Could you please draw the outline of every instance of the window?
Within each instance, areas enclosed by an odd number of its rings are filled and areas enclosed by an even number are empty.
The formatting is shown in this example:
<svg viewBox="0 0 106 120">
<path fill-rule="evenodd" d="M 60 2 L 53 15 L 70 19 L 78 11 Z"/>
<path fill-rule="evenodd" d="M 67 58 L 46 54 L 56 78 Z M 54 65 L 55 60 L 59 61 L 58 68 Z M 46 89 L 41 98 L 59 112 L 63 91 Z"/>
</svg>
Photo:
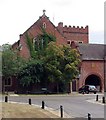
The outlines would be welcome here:
<svg viewBox="0 0 106 120">
<path fill-rule="evenodd" d="M 78 41 L 78 43 L 83 43 L 83 41 Z"/>
<path fill-rule="evenodd" d="M 45 43 L 43 38 L 35 38 L 33 39 L 33 43 L 35 50 L 35 51 L 42 50 L 44 48 L 45 44 Z"/>
<path fill-rule="evenodd" d="M 46 28 L 46 24 L 47 23 L 43 22 L 43 28 Z"/>
<path fill-rule="evenodd" d="M 21 51 L 23 46 L 21 45 L 23 44 L 19 44 L 19 50 Z"/>
<path fill-rule="evenodd" d="M 33 40 L 33 44 L 35 44 L 36 38 L 36 36 Z"/>
<path fill-rule="evenodd" d="M 5 80 L 5 86 L 12 86 L 12 79 L 10 78 L 6 79 Z"/>
<path fill-rule="evenodd" d="M 71 41 L 69 40 L 67 40 L 67 44 L 71 44 Z"/>
</svg>

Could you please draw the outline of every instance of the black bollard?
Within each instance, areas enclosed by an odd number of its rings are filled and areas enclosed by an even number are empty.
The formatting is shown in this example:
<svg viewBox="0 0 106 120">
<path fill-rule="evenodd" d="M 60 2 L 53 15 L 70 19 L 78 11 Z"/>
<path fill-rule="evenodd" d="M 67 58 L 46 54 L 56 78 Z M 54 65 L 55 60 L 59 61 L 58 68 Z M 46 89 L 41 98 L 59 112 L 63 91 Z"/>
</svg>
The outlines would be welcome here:
<svg viewBox="0 0 106 120">
<path fill-rule="evenodd" d="M 44 109 L 45 108 L 45 104 L 43 100 L 42 103 L 42 107 L 40 108 Z"/>
<path fill-rule="evenodd" d="M 91 114 L 88 113 L 88 120 L 91 120 Z"/>
<path fill-rule="evenodd" d="M 96 101 L 98 101 L 98 95 L 96 95 Z"/>
<path fill-rule="evenodd" d="M 60 106 L 60 113 L 62 119 L 63 117 L 63 106 Z"/>
<path fill-rule="evenodd" d="M 8 102 L 8 96 L 5 96 L 5 102 Z"/>
<path fill-rule="evenodd" d="M 31 105 L 31 99 L 29 99 L 29 105 Z"/>
<path fill-rule="evenodd" d="M 105 103 L 105 97 L 102 97 L 102 103 Z"/>
</svg>

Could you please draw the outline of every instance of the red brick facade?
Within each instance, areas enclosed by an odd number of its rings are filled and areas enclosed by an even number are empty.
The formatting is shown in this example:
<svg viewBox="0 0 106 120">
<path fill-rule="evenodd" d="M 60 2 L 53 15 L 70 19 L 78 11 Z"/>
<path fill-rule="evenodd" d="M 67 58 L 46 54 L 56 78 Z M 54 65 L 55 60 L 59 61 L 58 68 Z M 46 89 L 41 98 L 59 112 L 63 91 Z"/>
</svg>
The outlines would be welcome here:
<svg viewBox="0 0 106 120">
<path fill-rule="evenodd" d="M 72 40 L 73 41 L 85 43 L 88 43 L 88 26 L 84 27 L 86 28 L 80 27 L 82 28 L 77 27 L 73 26 L 75 27 L 63 27 L 63 23 L 59 23 L 57 27 L 53 25 L 53 24 L 45 14 L 45 12 L 33 25 L 22 34 L 20 35 L 20 39 L 17 43 L 16 42 L 13 46 L 14 49 L 18 48 L 21 44 L 22 48 L 22 49 L 19 53 L 22 57 L 27 58 L 31 57 L 30 56 L 29 50 L 27 45 L 26 42 L 26 33 L 28 33 L 28 34 L 32 39 L 36 38 L 37 35 L 41 33 L 41 27 L 45 27 L 46 31 L 51 34 L 55 36 L 56 38 L 56 42 L 59 44 L 68 44 L 66 43 L 70 44 Z"/>
<path fill-rule="evenodd" d="M 80 70 L 80 76 L 78 80 L 77 81 L 77 88 L 79 88 L 84 85 L 86 84 L 95 85 L 99 91 L 103 92 L 104 90 L 105 85 L 104 87 L 105 78 L 104 74 L 105 72 L 105 68 L 104 53 L 104 45 L 98 44 L 78 44 L 80 45 L 73 43 L 70 45 L 74 48 L 78 49 L 79 52 L 81 56 L 81 62 L 82 60 Z"/>
<path fill-rule="evenodd" d="M 81 69 L 81 73 L 79 81 L 81 81 L 79 83 L 79 87 L 82 87 L 80 86 L 85 85 L 87 78 L 92 75 L 97 76 L 99 80 L 100 84 L 100 91 L 104 91 L 104 64 L 103 60 L 101 61 L 96 61 L 92 60 L 94 61 L 82 61 Z M 92 84 L 92 81 L 95 82 L 92 80 L 90 80 Z M 93 84 L 95 84 L 94 82 Z M 98 84 L 97 86 L 99 86 Z"/>
<path fill-rule="evenodd" d="M 26 42 L 26 36 L 25 36 L 27 32 L 29 36 L 33 39 L 37 37 L 37 35 L 41 33 L 41 26 L 42 28 L 45 23 L 45 27 L 46 31 L 47 32 L 55 36 L 56 38 L 56 42 L 59 44 L 67 44 L 67 42 L 65 38 L 60 33 L 56 28 L 51 22 L 48 17 L 44 14 L 42 14 L 44 15 L 40 17 L 37 21 L 38 22 L 36 22 L 26 31 L 22 34 L 20 36 L 19 44 L 23 45 L 22 46 L 22 50 L 20 51 L 20 55 L 25 58 L 29 58 L 30 56 L 29 50 L 27 45 Z M 16 48 L 16 44 L 15 46 L 13 45 L 14 50 Z M 19 46 L 18 44 L 17 47 Z"/>
<path fill-rule="evenodd" d="M 26 43 L 26 39 L 25 34 L 28 33 L 28 34 L 32 39 L 33 40 L 40 32 L 41 34 L 41 27 L 45 27 L 46 31 L 49 33 L 53 34 L 56 38 L 56 42 L 59 44 L 69 44 L 73 41 L 79 43 L 83 43 L 87 45 L 89 42 L 89 33 L 88 26 L 85 27 L 85 28 L 77 26 L 78 27 L 72 26 L 74 27 L 68 26 L 70 27 L 65 26 L 64 27 L 62 22 L 59 23 L 57 27 L 53 25 L 53 24 L 45 14 L 45 12 L 31 27 L 22 34 L 20 36 L 20 40 L 16 43 L 13 45 L 13 49 L 19 48 L 21 45 L 21 49 L 19 53 L 22 57 L 26 58 L 30 58 L 30 53 L 28 47 Z M 94 84 L 98 83 L 97 84 L 96 86 L 100 88 L 99 90 L 102 91 L 104 90 L 104 66 L 103 57 L 102 60 L 92 59 L 94 60 L 87 58 L 89 59 L 83 60 L 82 58 L 82 61 L 80 75 L 79 79 L 76 82 L 76 87 L 74 86 L 76 89 L 77 91 L 78 89 L 78 88 L 87 83 L 88 78 L 90 79 L 92 84 L 96 85 Z M 98 79 L 98 82 L 93 81 L 93 83 L 92 82 L 91 78 L 93 78 L 93 77 Z M 74 45 L 70 45 L 74 48 L 78 48 L 78 45 L 72 44 Z M 79 52 L 81 55 L 83 54 L 79 51 Z M 88 53 L 84 53 L 85 55 Z M 91 50 L 90 53 L 92 52 Z M 90 76 L 92 77 L 89 77 Z"/>
<path fill-rule="evenodd" d="M 57 27 L 60 32 L 67 40 L 68 41 L 70 41 L 70 43 L 73 41 L 81 43 L 88 43 L 89 42 L 88 39 L 89 39 L 88 36 L 89 38 L 88 33 L 88 26 L 84 27 L 86 28 L 81 27 L 81 29 L 79 26 L 75 27 L 76 26 L 70 27 L 72 26 L 67 27 L 66 24 L 64 27 L 63 24 L 64 23 L 60 22 Z"/>
</svg>

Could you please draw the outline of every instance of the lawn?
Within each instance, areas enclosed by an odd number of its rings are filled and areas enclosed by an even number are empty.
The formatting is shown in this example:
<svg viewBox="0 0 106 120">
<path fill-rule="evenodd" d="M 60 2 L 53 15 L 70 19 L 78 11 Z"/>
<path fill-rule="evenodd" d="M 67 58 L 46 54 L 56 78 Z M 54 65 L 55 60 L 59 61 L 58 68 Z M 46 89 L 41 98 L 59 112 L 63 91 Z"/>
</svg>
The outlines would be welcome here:
<svg viewBox="0 0 106 120">
<path fill-rule="evenodd" d="M 2 118 L 60 118 L 58 116 L 53 113 L 49 111 L 44 109 L 44 110 L 39 107 L 32 105 L 25 104 L 11 103 L 6 103 L 2 102 L 4 103 L 0 103 L 0 106 L 2 106 L 2 112 L 0 112 L 1 115 L 0 116 L 2 116 Z"/>
</svg>

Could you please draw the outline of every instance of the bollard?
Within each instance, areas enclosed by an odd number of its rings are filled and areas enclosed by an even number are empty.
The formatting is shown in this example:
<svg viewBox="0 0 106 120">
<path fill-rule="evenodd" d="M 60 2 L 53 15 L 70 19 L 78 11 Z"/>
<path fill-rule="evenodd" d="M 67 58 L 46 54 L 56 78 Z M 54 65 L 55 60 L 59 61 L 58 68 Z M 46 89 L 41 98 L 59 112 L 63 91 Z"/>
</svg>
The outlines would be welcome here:
<svg viewBox="0 0 106 120">
<path fill-rule="evenodd" d="M 96 95 L 96 101 L 98 101 L 98 95 Z"/>
<path fill-rule="evenodd" d="M 63 106 L 60 106 L 60 113 L 62 119 L 63 117 Z"/>
<path fill-rule="evenodd" d="M 31 105 L 31 99 L 29 99 L 29 105 Z"/>
<path fill-rule="evenodd" d="M 91 120 L 91 114 L 88 113 L 88 120 Z"/>
<path fill-rule="evenodd" d="M 8 102 L 8 96 L 5 96 L 5 102 Z"/>
<path fill-rule="evenodd" d="M 105 103 L 105 97 L 102 97 L 102 103 Z"/>
<path fill-rule="evenodd" d="M 45 105 L 44 101 L 42 101 L 42 107 L 40 108 L 44 109 Z"/>
</svg>

